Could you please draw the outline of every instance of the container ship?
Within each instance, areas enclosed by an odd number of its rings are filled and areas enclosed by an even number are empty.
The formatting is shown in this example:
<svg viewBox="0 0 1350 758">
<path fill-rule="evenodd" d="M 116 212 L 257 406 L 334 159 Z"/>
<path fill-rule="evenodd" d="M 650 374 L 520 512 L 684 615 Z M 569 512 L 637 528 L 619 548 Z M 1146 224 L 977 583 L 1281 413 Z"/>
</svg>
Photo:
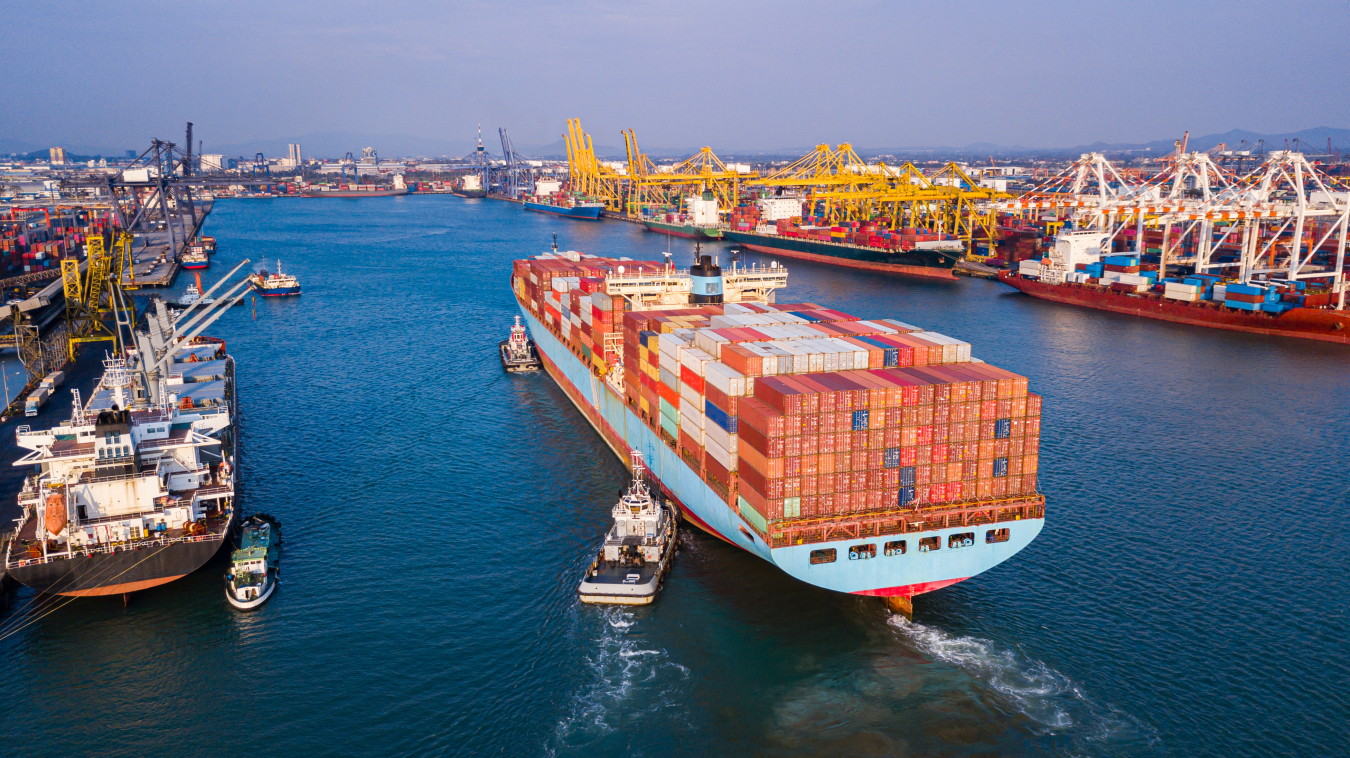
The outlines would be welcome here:
<svg viewBox="0 0 1350 758">
<path fill-rule="evenodd" d="M 1070 231 L 1059 234 L 1046 258 L 1021 261 L 1016 268 L 1000 272 L 999 281 L 1032 296 L 1046 300 L 1179 323 L 1237 331 L 1350 344 L 1350 313 L 1335 308 L 1339 303 L 1332 290 L 1310 290 L 1305 282 L 1235 282 L 1216 275 L 1196 273 L 1159 280 L 1157 269 L 1147 270 L 1137 254 L 1104 255 L 1101 247 L 1109 234 L 1092 230 Z"/>
<path fill-rule="evenodd" d="M 706 254 L 686 272 L 665 264 L 556 252 L 513 262 L 512 287 L 547 372 L 624 463 L 630 450 L 641 451 L 654 478 L 685 520 L 811 584 L 840 592 L 883 597 L 896 612 L 912 612 L 911 598 L 970 578 L 1012 557 L 1034 539 L 1043 527 L 1045 500 L 1037 485 L 1041 398 L 1028 391 L 1028 379 L 971 358 L 969 344 L 892 319 L 866 320 L 812 303 L 775 304 L 775 291 L 787 285 L 787 270 L 777 265 L 722 268 Z"/>
<path fill-rule="evenodd" d="M 689 211 L 688 215 L 675 212 L 658 213 L 658 217 L 647 220 L 644 224 L 648 230 L 683 238 L 696 239 L 721 239 L 724 231 L 719 224 L 719 215 L 717 201 L 713 193 L 705 190 L 698 198 L 691 197 L 685 203 Z"/>
<path fill-rule="evenodd" d="M 663 220 L 653 219 L 645 222 L 646 228 L 650 231 L 688 239 L 722 239 L 724 232 L 721 228 L 714 226 L 697 226 L 690 222 L 676 218 L 673 214 L 667 214 Z"/>
<path fill-rule="evenodd" d="M 793 199 L 766 199 L 755 205 L 740 206 L 732 210 L 724 238 L 748 250 L 855 268 L 934 279 L 954 280 L 953 267 L 964 255 L 964 245 L 952 235 L 939 234 L 916 228 L 891 229 L 882 221 L 849 221 L 832 224 L 823 217 L 797 216 L 783 218 L 780 213 L 772 213 L 779 204 L 797 205 L 800 201 Z M 776 218 L 769 220 L 760 214 L 766 208 Z"/>
<path fill-rule="evenodd" d="M 466 198 L 484 198 L 488 194 L 482 184 L 481 177 L 476 174 L 465 174 L 454 186 L 452 191 L 455 195 Z"/>
<path fill-rule="evenodd" d="M 354 185 L 341 185 L 337 187 L 310 187 L 300 191 L 301 196 L 315 198 L 355 198 L 400 196 L 408 194 L 408 187 L 388 187 L 372 184 Z"/>
<path fill-rule="evenodd" d="M 22 513 L 4 554 L 5 570 L 18 581 L 42 593 L 72 596 L 124 595 L 180 579 L 209 561 L 229 538 L 235 522 L 235 473 L 238 469 L 235 363 L 221 339 L 177 334 L 162 300 L 156 300 L 149 333 L 136 333 L 136 347 L 104 360 L 105 372 L 85 405 L 75 390 L 70 419 L 46 431 L 20 426 L 16 433 L 17 445 L 30 451 L 13 465 L 33 468 L 17 497 Z M 227 308 L 223 300 L 203 309 L 196 325 L 207 326 Z"/>
<path fill-rule="evenodd" d="M 599 220 L 601 212 L 605 207 L 603 202 L 591 200 L 570 193 L 559 192 L 544 196 L 536 195 L 525 196 L 522 201 L 524 206 L 527 210 L 546 213 L 572 218 L 592 220 Z"/>
</svg>

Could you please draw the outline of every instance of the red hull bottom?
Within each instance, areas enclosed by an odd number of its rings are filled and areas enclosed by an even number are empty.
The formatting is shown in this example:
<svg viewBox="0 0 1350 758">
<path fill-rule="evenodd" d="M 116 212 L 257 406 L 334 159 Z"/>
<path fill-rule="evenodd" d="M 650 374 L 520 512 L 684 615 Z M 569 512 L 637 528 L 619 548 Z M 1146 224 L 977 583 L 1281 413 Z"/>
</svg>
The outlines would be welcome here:
<svg viewBox="0 0 1350 758">
<path fill-rule="evenodd" d="M 954 281 L 958 278 L 948 269 L 869 262 L 783 249 L 743 242 L 736 242 L 740 247 L 765 254 L 778 255 L 846 267 L 934 279 Z"/>
<path fill-rule="evenodd" d="M 1350 312 L 1297 308 L 1280 315 L 1231 310 L 1220 305 L 1191 303 L 1157 298 L 1151 298 L 1094 289 L 1080 285 L 1053 285 L 1022 278 L 1010 272 L 1000 272 L 999 281 L 1036 298 L 1113 312 L 1185 324 L 1267 335 L 1293 337 L 1350 345 Z"/>
</svg>

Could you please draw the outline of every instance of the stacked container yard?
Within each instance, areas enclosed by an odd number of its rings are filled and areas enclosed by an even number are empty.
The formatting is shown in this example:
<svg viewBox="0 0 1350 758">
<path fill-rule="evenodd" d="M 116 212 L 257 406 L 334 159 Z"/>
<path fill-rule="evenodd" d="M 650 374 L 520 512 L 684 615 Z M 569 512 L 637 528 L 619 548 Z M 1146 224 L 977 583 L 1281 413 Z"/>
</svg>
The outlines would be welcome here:
<svg viewBox="0 0 1350 758">
<path fill-rule="evenodd" d="M 968 343 L 893 319 L 869 320 L 814 304 L 726 303 L 634 311 L 631 299 L 606 292 L 607 279 L 624 266 L 630 275 L 644 267 L 659 272 L 661 265 L 587 257 L 571 260 L 552 256 L 515 261 L 513 287 L 525 311 L 601 379 L 622 375 L 621 402 L 772 550 L 828 542 L 842 531 L 855 535 L 901 534 L 992 521 L 1042 518 L 1044 501 L 1037 488 L 1041 398 L 1029 392 L 1027 378 L 974 359 Z M 912 595 L 924 589 L 835 587 L 870 594 Z M 558 371 L 543 339 L 545 362 L 557 379 Z M 911 544 L 911 550 L 941 549 Z"/>
</svg>

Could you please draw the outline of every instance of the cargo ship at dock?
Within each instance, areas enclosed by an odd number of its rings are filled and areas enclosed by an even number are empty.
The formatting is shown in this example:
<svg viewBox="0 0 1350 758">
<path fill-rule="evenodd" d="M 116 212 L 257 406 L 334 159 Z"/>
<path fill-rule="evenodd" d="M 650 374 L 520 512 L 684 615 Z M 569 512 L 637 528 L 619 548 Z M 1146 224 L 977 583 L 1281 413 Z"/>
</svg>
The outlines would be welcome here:
<svg viewBox="0 0 1350 758">
<path fill-rule="evenodd" d="M 698 226 L 688 223 L 654 220 L 648 220 L 643 223 L 649 231 L 689 239 L 710 239 L 715 240 L 722 239 L 724 231 L 716 226 Z"/>
<path fill-rule="evenodd" d="M 724 232 L 724 239 L 752 251 L 853 268 L 935 279 L 954 280 L 953 268 L 964 256 L 959 246 L 904 250 L 814 239 L 784 236 L 754 231 L 729 231 Z"/>
<path fill-rule="evenodd" d="M 1061 232 L 1046 259 L 1024 261 L 1015 269 L 1001 271 L 997 280 L 1030 296 L 1060 303 L 1183 324 L 1259 334 L 1350 344 L 1350 311 L 1335 309 L 1332 292 L 1311 293 L 1306 289 L 1267 283 L 1256 285 L 1226 281 L 1217 276 L 1191 274 L 1158 282 L 1156 272 L 1141 271 L 1137 255 L 1103 256 L 1099 247 L 1107 234 L 1091 230 Z"/>
<path fill-rule="evenodd" d="M 1036 487 L 1041 398 L 1028 392 L 1026 379 L 971 358 L 968 344 L 894 320 L 867 321 L 813 304 L 775 305 L 774 292 L 786 285 L 786 270 L 776 265 L 722 269 L 706 255 L 686 273 L 660 263 L 607 259 L 567 252 L 514 261 L 512 286 L 545 368 L 595 430 L 625 464 L 632 449 L 642 453 L 652 477 L 686 521 L 778 567 L 797 579 L 835 591 L 886 598 L 893 610 L 910 612 L 910 598 L 974 577 L 1015 555 L 1043 528 L 1045 500 Z"/>
<path fill-rule="evenodd" d="M 15 435 L 18 446 L 31 451 L 12 465 L 34 469 L 17 496 L 22 515 L 3 556 L 5 571 L 17 581 L 42 593 L 70 596 L 126 595 L 176 580 L 202 567 L 229 541 L 236 522 L 235 477 L 238 470 L 238 432 L 235 364 L 221 339 L 179 334 L 162 300 L 156 300 L 148 331 L 135 333 L 135 346 L 105 359 L 104 372 L 86 404 L 75 391 L 70 419 L 44 431 L 20 425 Z M 204 307 L 193 325 L 208 326 L 242 295 Z"/>
<path fill-rule="evenodd" d="M 547 196 L 526 196 L 521 200 L 526 210 L 561 216 L 569 218 L 589 220 L 599 220 L 601 212 L 605 207 L 603 202 L 590 200 L 565 193 L 555 193 Z"/>
<path fill-rule="evenodd" d="M 402 196 L 408 194 L 408 189 L 404 187 L 386 187 L 373 185 L 366 187 L 347 187 L 335 189 L 320 189 L 312 188 L 303 190 L 299 194 L 305 197 L 314 198 L 361 198 Z"/>
</svg>

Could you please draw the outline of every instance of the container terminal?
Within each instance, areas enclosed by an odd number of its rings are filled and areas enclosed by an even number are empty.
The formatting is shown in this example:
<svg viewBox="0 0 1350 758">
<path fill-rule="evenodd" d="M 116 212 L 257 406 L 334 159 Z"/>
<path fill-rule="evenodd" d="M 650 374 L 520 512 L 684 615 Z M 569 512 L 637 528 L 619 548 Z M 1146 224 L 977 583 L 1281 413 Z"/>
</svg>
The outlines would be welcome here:
<svg viewBox="0 0 1350 758">
<path fill-rule="evenodd" d="M 624 131 L 626 162 L 602 161 L 594 153 L 593 140 L 573 118 L 564 137 L 568 155 L 568 179 L 559 182 L 534 176 L 519 157 L 482 168 L 479 181 L 491 197 L 566 207 L 601 206 L 599 217 L 641 223 L 652 232 L 691 239 L 723 240 L 748 251 L 933 280 L 955 280 L 958 274 L 996 279 L 1031 296 L 1063 303 L 1200 326 L 1343 343 L 1350 342 L 1350 319 L 1345 314 L 1347 224 L 1350 220 L 1350 194 L 1338 151 L 1332 163 L 1292 149 L 1256 153 L 1220 145 L 1206 151 L 1188 151 L 1189 133 L 1150 172 L 1114 166 L 1102 153 L 1089 153 L 1055 171 L 1039 167 L 1021 188 L 996 166 L 974 171 L 951 160 L 928 172 L 911 163 L 867 162 L 849 145 L 818 145 L 811 153 L 762 174 L 746 165 L 724 163 L 708 148 L 673 166 L 659 166 L 640 151 L 634 130 Z"/>
<path fill-rule="evenodd" d="M 621 460 L 640 452 L 653 480 L 683 519 L 806 582 L 840 592 L 880 597 L 896 612 L 912 614 L 912 597 L 960 582 L 1012 557 L 1040 534 L 1046 503 L 1037 486 L 1041 398 L 1028 390 L 1028 379 L 978 360 L 964 341 L 892 319 L 866 320 L 815 303 L 775 304 L 775 292 L 787 285 L 787 270 L 778 264 L 722 267 L 708 254 L 685 272 L 664 264 L 554 251 L 514 262 L 510 284 L 545 369 Z"/>
<path fill-rule="evenodd" d="M 0 256 L 6 268 L 1 283 L 7 316 L 0 325 L 0 347 L 16 350 L 28 378 L 15 397 L 9 398 L 3 417 L 24 414 L 30 396 L 39 391 L 42 380 L 75 361 L 81 350 L 95 343 L 118 344 L 114 299 L 118 293 L 144 293 L 171 286 L 186 261 L 198 269 L 207 267 L 217 245 L 202 230 L 214 204 L 214 191 L 251 180 L 209 176 L 200 171 L 201 157 L 191 151 L 193 125 L 187 124 L 185 148 L 157 138 L 144 150 L 113 166 L 91 166 L 79 171 L 54 159 L 50 176 L 29 193 L 0 202 Z"/>
</svg>

